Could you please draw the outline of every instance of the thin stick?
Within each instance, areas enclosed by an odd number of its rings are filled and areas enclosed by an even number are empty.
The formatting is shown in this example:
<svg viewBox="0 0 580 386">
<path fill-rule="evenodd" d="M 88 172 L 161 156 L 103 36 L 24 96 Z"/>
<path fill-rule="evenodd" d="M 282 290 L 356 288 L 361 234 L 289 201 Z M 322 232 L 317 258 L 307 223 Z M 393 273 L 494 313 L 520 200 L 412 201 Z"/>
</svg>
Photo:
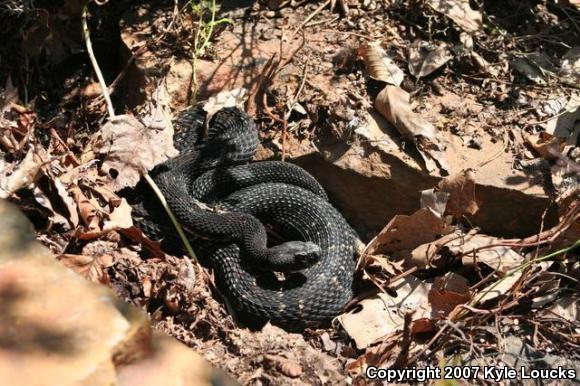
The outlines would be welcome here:
<svg viewBox="0 0 580 386">
<path fill-rule="evenodd" d="M 110 118 L 115 116 L 115 114 L 108 90 L 101 71 L 93 51 L 87 21 L 87 12 L 89 0 L 84 5 L 82 11 L 82 22 L 83 34 L 87 48 L 87 51 L 91 61 L 94 70 L 97 75 L 108 109 L 108 113 Z M 151 177 L 145 172 L 144 177 L 155 193 L 169 216 L 181 239 L 189 256 L 198 264 L 198 260 L 181 226 L 167 204 L 165 198 Z"/>
<path fill-rule="evenodd" d="M 149 174 L 145 174 L 144 177 L 157 196 L 163 207 L 166 211 L 169 216 L 181 239 L 183 243 L 186 250 L 191 258 L 197 263 L 199 262 L 181 226 L 176 218 L 170 209 L 167 203 L 165 198 L 160 190 Z"/>
<path fill-rule="evenodd" d="M 87 22 L 87 15 L 88 5 L 91 0 L 87 0 L 83 6 L 82 11 L 82 26 L 83 34 L 88 54 L 95 72 L 99 81 L 102 91 L 104 97 L 107 105 L 108 113 L 110 117 L 114 117 L 115 113 L 110 97 L 107 86 L 93 51 L 92 44 L 90 38 L 90 33 Z"/>
</svg>

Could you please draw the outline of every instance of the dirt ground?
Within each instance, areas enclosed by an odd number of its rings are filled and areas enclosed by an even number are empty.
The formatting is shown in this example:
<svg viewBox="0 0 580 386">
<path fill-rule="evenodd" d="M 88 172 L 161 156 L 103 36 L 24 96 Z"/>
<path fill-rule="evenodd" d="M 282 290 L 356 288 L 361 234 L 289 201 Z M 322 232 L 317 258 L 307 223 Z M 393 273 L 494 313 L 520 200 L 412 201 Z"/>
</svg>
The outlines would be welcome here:
<svg viewBox="0 0 580 386">
<path fill-rule="evenodd" d="M 211 1 L 197 2 L 201 11 L 182 1 L 119 1 L 88 4 L 88 24 L 94 55 L 110 91 L 115 113 L 124 115 L 113 123 L 82 34 L 82 1 L 76 0 L 26 2 L 10 1 L 0 5 L 0 112 L 0 197 L 15 202 L 35 225 L 37 237 L 60 261 L 89 280 L 110 286 L 120 297 L 148 311 L 154 327 L 176 337 L 243 384 L 373 384 L 364 374 L 371 365 L 394 369 L 457 366 L 479 366 L 574 369 L 577 375 L 558 381 L 565 384 L 579 381 L 580 315 L 578 311 L 580 218 L 579 191 L 580 9 L 576 1 L 448 1 L 307 0 L 229 1 L 220 4 L 212 27 Z M 218 293 L 211 272 L 185 256 L 171 256 L 133 225 L 130 207 L 118 192 L 134 185 L 147 170 L 175 154 L 166 122 L 185 106 L 241 87 L 245 90 L 243 106 L 259 125 L 261 144 L 256 160 L 278 159 L 299 164 L 321 181 L 333 203 L 354 227 L 365 245 L 357 256 L 356 297 L 327 328 L 292 334 L 270 324 L 259 330 L 237 325 Z M 451 380 L 433 379 L 429 383 L 492 383 L 481 372 Z M 418 381 L 412 376 L 400 382 Z"/>
</svg>

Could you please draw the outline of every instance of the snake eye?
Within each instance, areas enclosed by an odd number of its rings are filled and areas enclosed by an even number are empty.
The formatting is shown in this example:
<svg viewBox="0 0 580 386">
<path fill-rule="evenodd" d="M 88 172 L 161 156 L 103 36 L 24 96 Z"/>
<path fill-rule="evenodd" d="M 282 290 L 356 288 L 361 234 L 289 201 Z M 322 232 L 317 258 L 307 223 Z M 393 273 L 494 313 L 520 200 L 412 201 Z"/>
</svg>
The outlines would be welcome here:
<svg viewBox="0 0 580 386">
<path fill-rule="evenodd" d="M 318 254 L 314 253 L 306 253 L 304 254 L 300 254 L 296 255 L 296 259 L 299 264 L 304 266 L 307 267 L 311 266 L 317 262 L 318 262 L 319 258 Z"/>
</svg>

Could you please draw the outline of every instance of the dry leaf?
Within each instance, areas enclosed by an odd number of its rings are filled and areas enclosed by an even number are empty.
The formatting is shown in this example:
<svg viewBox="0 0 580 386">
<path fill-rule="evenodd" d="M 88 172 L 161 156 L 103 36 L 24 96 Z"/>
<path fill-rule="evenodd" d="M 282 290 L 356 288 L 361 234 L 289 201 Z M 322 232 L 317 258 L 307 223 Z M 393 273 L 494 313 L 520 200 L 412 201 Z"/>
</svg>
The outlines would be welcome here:
<svg viewBox="0 0 580 386">
<path fill-rule="evenodd" d="M 203 109 L 207 112 L 207 116 L 206 120 L 208 123 L 210 119 L 215 113 L 223 108 L 230 107 L 237 107 L 241 109 L 243 105 L 246 98 L 247 90 L 243 88 L 233 89 L 234 90 L 222 91 L 214 96 L 209 98 L 207 102 L 204 104 Z"/>
<path fill-rule="evenodd" d="M 368 73 L 371 78 L 385 82 L 395 86 L 400 86 L 404 78 L 404 73 L 380 46 L 380 42 L 371 42 L 363 46 L 362 53 Z"/>
<path fill-rule="evenodd" d="M 481 263 L 488 265 L 491 268 L 500 272 L 505 273 L 521 265 L 525 261 L 523 257 L 508 247 L 495 244 L 501 244 L 501 240 L 490 236 L 475 234 L 463 234 L 459 231 L 446 235 L 435 241 L 421 245 L 416 248 L 411 252 L 410 261 L 419 268 L 432 267 L 437 254 L 443 254 L 457 257 L 461 257 L 463 266 L 472 267 L 476 264 Z"/>
<path fill-rule="evenodd" d="M 475 195 L 475 173 L 471 170 L 466 170 L 456 175 L 445 178 L 439 182 L 438 186 L 441 191 L 449 194 L 449 198 L 447 204 L 445 212 L 452 215 L 457 219 L 461 218 L 464 214 L 471 215 L 475 214 L 479 209 Z"/>
<path fill-rule="evenodd" d="M 23 160 L 17 165 L 9 164 L 0 158 L 0 198 L 6 199 L 19 189 L 27 187 L 35 181 L 39 175 L 39 172 L 43 162 L 38 150 L 33 148 L 29 150 Z"/>
<path fill-rule="evenodd" d="M 428 208 L 439 217 L 443 217 L 450 195 L 450 193 L 438 191 L 436 191 L 433 189 L 429 189 L 421 191 L 420 204 L 421 208 Z"/>
<path fill-rule="evenodd" d="M 99 219 L 98 214 L 99 213 L 98 206 L 95 206 L 85 195 L 78 186 L 74 185 L 71 188 L 71 193 L 79 209 L 80 216 L 87 230 L 82 232 L 85 234 L 100 234 L 101 230 L 99 223 Z"/>
<path fill-rule="evenodd" d="M 556 70 L 545 54 L 530 53 L 523 56 L 514 56 L 509 62 L 510 66 L 530 80 L 537 84 L 544 85 L 546 84 L 545 78 Z"/>
<path fill-rule="evenodd" d="M 524 134 L 524 138 L 529 145 L 543 158 L 547 160 L 553 160 L 561 157 L 563 151 L 565 147 L 565 140 L 554 136 L 546 132 L 541 132 L 537 134 Z"/>
<path fill-rule="evenodd" d="M 551 316 L 556 315 L 572 323 L 580 323 L 580 316 L 579 307 L 580 303 L 577 295 L 569 294 L 559 298 L 550 306 L 546 310 L 545 316 Z"/>
<path fill-rule="evenodd" d="M 410 97 L 408 93 L 399 87 L 387 85 L 378 95 L 375 101 L 375 109 L 382 115 L 397 129 L 402 136 L 414 142 L 426 165 L 427 170 L 430 172 L 436 169 L 437 165 L 445 174 L 448 169 L 446 157 L 444 153 L 445 144 L 437 137 L 435 128 L 431 123 L 425 120 L 419 115 L 413 112 L 410 103 Z"/>
<path fill-rule="evenodd" d="M 264 356 L 264 360 L 269 366 L 277 368 L 281 373 L 291 378 L 296 378 L 300 376 L 303 372 L 302 368 L 300 364 L 278 355 L 272 355 L 266 354 Z"/>
<path fill-rule="evenodd" d="M 467 235 L 449 242 L 445 246 L 451 254 L 459 256 L 460 254 L 463 266 L 472 267 L 479 262 L 487 265 L 491 268 L 500 272 L 505 273 L 519 266 L 524 262 L 524 258 L 509 247 L 498 245 L 495 244 L 501 244 L 501 240 L 490 236 L 476 234 L 474 235 Z M 495 245 L 492 247 L 486 247 L 491 245 Z"/>
<path fill-rule="evenodd" d="M 468 303 L 471 299 L 471 293 L 467 279 L 461 275 L 451 272 L 450 272 L 443 277 L 436 277 L 429 293 L 429 301 L 433 310 L 434 310 L 432 317 L 435 316 L 439 318 L 443 318 L 450 314 L 458 305 Z"/>
<path fill-rule="evenodd" d="M 119 229 L 120 233 L 137 243 L 145 247 L 153 256 L 161 258 L 165 258 L 165 253 L 162 251 L 160 243 L 157 241 L 153 241 L 146 237 L 141 230 L 134 226 L 129 228 L 123 228 Z"/>
<path fill-rule="evenodd" d="M 504 297 L 509 294 L 514 286 L 518 281 L 522 275 L 522 271 L 517 271 L 511 275 L 503 277 L 497 281 L 487 286 L 480 291 L 474 298 L 476 300 L 476 304 L 480 304 L 491 300 Z"/>
<path fill-rule="evenodd" d="M 448 17 L 464 30 L 468 32 L 477 32 L 481 30 L 483 25 L 481 12 L 471 9 L 468 0 L 430 0 L 428 3 L 432 8 Z"/>
<path fill-rule="evenodd" d="M 443 43 L 437 45 L 424 41 L 416 40 L 411 46 L 409 50 L 409 72 L 417 78 L 420 78 L 430 74 L 448 62 L 452 57 L 448 46 Z"/>
<path fill-rule="evenodd" d="M 448 233 L 448 228 L 445 222 L 429 209 L 423 208 L 409 216 L 405 215 L 398 215 L 393 218 L 366 247 L 363 253 L 372 255 L 390 253 L 402 250 L 412 249 L 421 244 L 432 241 L 439 235 Z"/>
<path fill-rule="evenodd" d="M 108 231 L 129 228 L 133 226 L 132 215 L 131 217 L 132 208 L 123 197 L 119 204 L 112 211 L 109 215 L 109 219 L 103 223 L 103 231 Z"/>
<path fill-rule="evenodd" d="M 410 96 L 407 92 L 400 88 L 392 85 L 387 85 L 378 95 L 375 102 L 375 108 L 391 123 L 395 126 L 402 136 L 409 140 L 413 140 L 418 136 L 426 137 L 432 140 L 436 140 L 436 131 L 433 125 L 425 120 L 417 114 L 412 111 L 410 103 Z"/>
<path fill-rule="evenodd" d="M 75 201 L 68 193 L 66 188 L 59 178 L 53 177 L 50 181 L 51 187 L 56 191 L 57 195 L 46 196 L 54 191 L 51 188 L 46 194 L 38 185 L 33 185 L 33 196 L 38 203 L 50 211 L 51 215 L 51 221 L 54 223 L 60 224 L 67 230 L 74 228 L 79 224 L 78 208 Z M 54 207 L 60 208 L 64 206 L 65 210 L 63 213 L 59 213 Z M 55 201 L 55 205 L 53 205 L 53 201 Z"/>
<path fill-rule="evenodd" d="M 32 193 L 35 201 L 45 208 L 50 212 L 50 221 L 55 224 L 59 224 L 66 231 L 70 230 L 71 228 L 69 221 L 61 214 L 56 211 L 53 206 L 50 199 L 46 195 L 37 185 L 32 185 Z M 78 214 L 77 216 L 77 222 L 78 220 Z"/>
<path fill-rule="evenodd" d="M 562 60 L 558 74 L 561 80 L 573 86 L 577 86 L 580 82 L 580 46 L 575 46 L 570 49 L 562 58 Z"/>
<path fill-rule="evenodd" d="M 101 169 L 111 177 L 113 191 L 117 191 L 125 187 L 132 187 L 136 185 L 142 175 L 157 165 L 178 154 L 177 150 L 173 146 L 173 128 L 171 124 L 167 124 L 163 129 L 148 128 L 132 115 L 120 115 L 112 118 L 98 131 L 96 142 L 93 147 L 96 152 L 104 156 L 104 161 Z"/>
<path fill-rule="evenodd" d="M 433 242 L 422 244 L 413 249 L 409 255 L 405 259 L 406 267 L 417 267 L 420 269 L 424 269 L 429 267 L 436 268 L 438 261 L 435 257 L 440 253 L 441 247 L 445 246 L 450 241 L 462 236 L 455 232 L 448 234 Z"/>
<path fill-rule="evenodd" d="M 384 293 L 379 293 L 373 297 L 362 300 L 352 310 L 337 317 L 338 321 L 355 343 L 358 349 L 363 349 L 380 339 L 402 328 L 404 323 L 404 316 L 406 312 L 414 310 L 413 320 L 430 319 L 431 310 L 428 306 L 428 296 L 431 285 L 423 282 L 413 276 L 407 276 L 397 282 L 395 288 L 398 297 L 394 298 Z"/>
<path fill-rule="evenodd" d="M 557 137 L 566 138 L 568 145 L 576 146 L 578 142 L 580 134 L 580 93 L 575 92 L 571 95 L 569 100 L 565 107 L 565 112 L 559 114 L 551 119 L 545 124 L 546 132 L 550 133 Z"/>
<path fill-rule="evenodd" d="M 106 283 L 108 278 L 104 272 L 104 269 L 112 265 L 113 259 L 111 255 L 90 256 L 70 254 L 64 254 L 58 258 L 63 262 L 65 266 L 80 274 L 93 282 L 100 283 Z"/>
</svg>

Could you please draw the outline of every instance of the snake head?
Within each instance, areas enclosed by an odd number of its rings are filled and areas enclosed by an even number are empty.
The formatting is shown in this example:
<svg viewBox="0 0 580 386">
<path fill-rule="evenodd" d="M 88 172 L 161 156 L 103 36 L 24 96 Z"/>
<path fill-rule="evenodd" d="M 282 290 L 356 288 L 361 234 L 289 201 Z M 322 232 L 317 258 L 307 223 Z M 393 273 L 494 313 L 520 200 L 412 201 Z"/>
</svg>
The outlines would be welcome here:
<svg viewBox="0 0 580 386">
<path fill-rule="evenodd" d="M 289 241 L 271 248 L 271 250 L 274 254 L 274 260 L 272 263 L 274 270 L 282 272 L 293 272 L 302 270 L 312 266 L 320 260 L 320 254 L 321 250 L 319 246 L 312 242 L 296 241 Z"/>
</svg>

